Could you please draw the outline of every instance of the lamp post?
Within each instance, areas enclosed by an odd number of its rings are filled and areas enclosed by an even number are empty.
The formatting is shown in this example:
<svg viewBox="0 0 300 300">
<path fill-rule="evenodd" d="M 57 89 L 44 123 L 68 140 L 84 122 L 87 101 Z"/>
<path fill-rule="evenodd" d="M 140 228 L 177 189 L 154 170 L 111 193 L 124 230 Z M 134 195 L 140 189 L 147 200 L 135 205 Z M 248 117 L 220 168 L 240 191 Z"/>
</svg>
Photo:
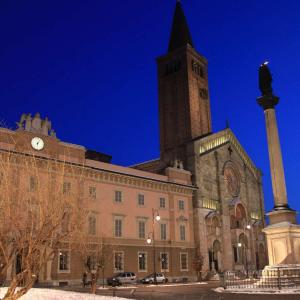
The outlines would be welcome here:
<svg viewBox="0 0 300 300">
<path fill-rule="evenodd" d="M 158 212 L 158 210 L 152 209 L 152 232 L 149 232 L 147 240 L 147 243 L 150 244 L 152 243 L 153 249 L 153 260 L 154 278 L 154 284 L 157 284 L 156 273 L 156 261 L 155 236 L 155 221 L 160 221 L 160 216 Z M 151 240 L 151 236 L 152 234 L 152 238 Z"/>
</svg>

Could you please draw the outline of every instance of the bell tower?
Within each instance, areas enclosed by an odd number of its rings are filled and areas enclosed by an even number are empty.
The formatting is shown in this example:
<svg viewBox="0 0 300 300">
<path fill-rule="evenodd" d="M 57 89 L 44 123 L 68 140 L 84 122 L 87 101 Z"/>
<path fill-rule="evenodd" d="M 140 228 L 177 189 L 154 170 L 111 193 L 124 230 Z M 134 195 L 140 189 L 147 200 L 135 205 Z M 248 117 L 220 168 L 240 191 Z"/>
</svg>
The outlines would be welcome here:
<svg viewBox="0 0 300 300">
<path fill-rule="evenodd" d="M 171 160 L 178 159 L 185 161 L 185 149 L 187 143 L 201 136 L 209 134 L 212 130 L 209 94 L 208 89 L 207 60 L 197 52 L 194 48 L 191 35 L 189 29 L 180 1 L 177 0 L 173 21 L 167 54 L 157 58 L 158 74 L 159 110 L 160 134 L 160 149 L 161 159 L 167 163 Z"/>
</svg>

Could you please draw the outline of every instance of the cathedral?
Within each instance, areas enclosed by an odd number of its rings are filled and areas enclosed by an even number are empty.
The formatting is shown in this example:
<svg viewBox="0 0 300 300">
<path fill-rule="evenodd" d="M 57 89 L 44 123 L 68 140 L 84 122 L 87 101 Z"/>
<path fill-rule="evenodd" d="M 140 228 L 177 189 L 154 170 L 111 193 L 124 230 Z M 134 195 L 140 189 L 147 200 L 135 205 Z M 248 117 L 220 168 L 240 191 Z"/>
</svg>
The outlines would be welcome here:
<svg viewBox="0 0 300 300">
<path fill-rule="evenodd" d="M 205 258 L 204 269 L 228 270 L 237 269 L 242 262 L 246 262 L 254 268 L 261 269 L 266 263 L 266 248 L 264 236 L 261 231 L 264 226 L 264 207 L 261 172 L 254 164 L 233 133 L 229 128 L 216 133 L 212 132 L 209 92 L 208 85 L 208 69 L 207 60 L 194 48 L 191 34 L 180 2 L 177 1 L 171 32 L 167 54 L 157 58 L 158 76 L 159 107 L 160 143 L 160 159 L 136 165 L 137 169 L 158 173 L 164 172 L 165 168 L 179 161 L 184 168 L 192 173 L 192 184 L 198 188 L 193 195 L 193 209 L 195 245 Z"/>
<path fill-rule="evenodd" d="M 80 181 L 72 172 L 65 171 L 61 186 L 62 198 L 74 194 L 89 212 L 86 236 L 95 244 L 100 241 L 109 247 L 103 272 L 103 279 L 120 272 L 134 272 L 139 279 L 153 272 L 162 272 L 171 281 L 196 279 L 197 261 L 202 261 L 202 272 L 206 277 L 227 270 L 261 270 L 267 263 L 265 238 L 262 232 L 264 225 L 264 204 L 262 188 L 262 176 L 229 127 L 217 133 L 212 131 L 207 60 L 194 47 L 192 37 L 181 3 L 177 1 L 167 53 L 157 58 L 158 78 L 160 143 L 160 158 L 128 167 L 113 165 L 109 155 L 60 140 L 52 128 L 51 122 L 37 114 L 33 117 L 29 114 L 23 114 L 15 131 L 0 127 L 0 152 L 2 160 L 6 156 L 14 157 L 13 176 L 10 169 L 0 169 L 0 189 L 4 182 L 14 181 L 14 194 L 16 198 L 24 196 L 24 185 L 27 194 L 36 197 L 37 190 L 35 184 L 46 171 L 42 168 L 46 160 L 82 170 Z M 39 275 L 39 281 L 60 285 L 80 281 L 86 266 L 77 251 L 62 244 L 43 268 Z M 23 158 L 31 156 L 44 163 L 36 164 L 36 168 L 41 168 L 41 172 L 34 172 L 17 165 Z M 10 281 L 18 271 L 18 259 L 6 269 L 5 278 Z M 95 258 L 91 255 L 88 260 L 92 268 L 96 265 Z"/>
</svg>

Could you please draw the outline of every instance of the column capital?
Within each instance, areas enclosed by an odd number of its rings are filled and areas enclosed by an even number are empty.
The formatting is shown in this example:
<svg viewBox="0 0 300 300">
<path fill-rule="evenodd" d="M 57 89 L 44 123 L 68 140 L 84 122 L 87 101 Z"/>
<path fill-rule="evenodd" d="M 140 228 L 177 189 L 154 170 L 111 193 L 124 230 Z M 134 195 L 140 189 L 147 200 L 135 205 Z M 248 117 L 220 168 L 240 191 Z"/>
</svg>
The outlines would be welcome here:
<svg viewBox="0 0 300 300">
<path fill-rule="evenodd" d="M 274 95 L 264 95 L 257 98 L 257 102 L 264 110 L 269 109 L 271 109 L 275 107 L 279 102 L 279 97 L 278 97 Z"/>
</svg>

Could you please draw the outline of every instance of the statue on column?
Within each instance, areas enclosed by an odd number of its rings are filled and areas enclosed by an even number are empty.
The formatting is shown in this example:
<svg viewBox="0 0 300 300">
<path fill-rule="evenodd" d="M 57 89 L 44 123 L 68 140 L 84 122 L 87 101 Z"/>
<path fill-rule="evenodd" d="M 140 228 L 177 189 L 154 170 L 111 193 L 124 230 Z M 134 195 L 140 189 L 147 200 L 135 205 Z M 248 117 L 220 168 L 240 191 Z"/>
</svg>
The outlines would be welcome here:
<svg viewBox="0 0 300 300">
<path fill-rule="evenodd" d="M 268 67 L 268 62 L 264 62 L 266 63 L 261 64 L 259 68 L 259 88 L 263 96 L 272 96 L 273 92 L 272 85 L 272 75 Z"/>
<path fill-rule="evenodd" d="M 257 103 L 261 106 L 262 106 L 264 110 L 271 108 L 273 108 L 277 105 L 279 101 L 279 97 L 278 97 L 273 94 L 272 83 L 273 80 L 272 75 L 268 66 L 268 62 L 264 62 L 266 63 L 261 64 L 259 68 L 259 88 L 261 92 L 261 96 L 257 98 Z"/>
</svg>

